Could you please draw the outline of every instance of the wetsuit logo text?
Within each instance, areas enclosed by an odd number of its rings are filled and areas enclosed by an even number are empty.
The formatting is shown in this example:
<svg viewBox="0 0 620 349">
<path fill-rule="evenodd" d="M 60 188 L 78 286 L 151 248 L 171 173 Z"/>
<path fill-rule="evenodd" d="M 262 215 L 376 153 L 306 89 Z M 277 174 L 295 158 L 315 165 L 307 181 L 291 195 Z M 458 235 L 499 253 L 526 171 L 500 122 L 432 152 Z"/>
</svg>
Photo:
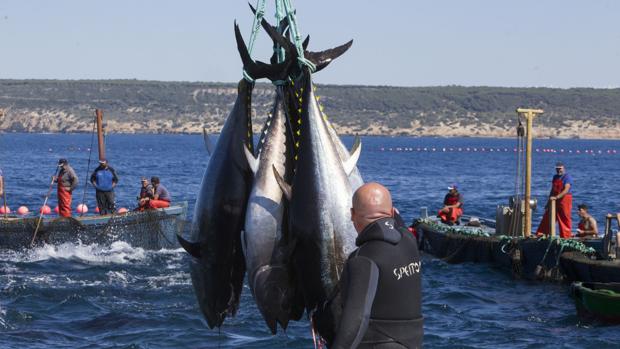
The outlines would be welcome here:
<svg viewBox="0 0 620 349">
<path fill-rule="evenodd" d="M 404 276 L 409 277 L 420 272 L 421 266 L 421 262 L 413 262 L 409 264 L 408 265 L 397 268 L 394 269 L 393 272 L 397 279 L 398 280 L 399 280 Z"/>
</svg>

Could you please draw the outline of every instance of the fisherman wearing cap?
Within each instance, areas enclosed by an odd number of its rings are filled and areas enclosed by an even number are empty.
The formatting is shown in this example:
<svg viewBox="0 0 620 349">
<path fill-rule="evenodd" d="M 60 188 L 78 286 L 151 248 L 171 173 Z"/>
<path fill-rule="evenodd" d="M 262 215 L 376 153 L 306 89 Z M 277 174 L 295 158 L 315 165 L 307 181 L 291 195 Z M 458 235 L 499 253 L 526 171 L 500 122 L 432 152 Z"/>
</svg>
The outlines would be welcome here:
<svg viewBox="0 0 620 349">
<path fill-rule="evenodd" d="M 597 223 L 594 217 L 591 216 L 588 212 L 588 206 L 585 204 L 579 204 L 578 207 L 578 215 L 580 219 L 578 226 L 576 237 L 585 239 L 590 238 L 598 238 L 598 232 Z"/>
<path fill-rule="evenodd" d="M 139 196 L 137 197 L 138 201 L 138 207 L 135 211 L 143 211 L 147 207 L 149 200 L 154 197 L 154 190 L 153 185 L 151 185 L 146 177 L 141 177 L 141 186 Z"/>
<path fill-rule="evenodd" d="M 67 159 L 61 158 L 58 162 L 59 171 L 57 176 L 53 177 L 54 181 L 58 183 L 57 188 L 59 215 L 63 217 L 71 217 L 72 211 L 71 209 L 72 195 L 73 190 L 78 186 L 78 178 L 74 170 L 69 164 Z"/>
<path fill-rule="evenodd" d="M 112 214 L 115 210 L 115 199 L 114 188 L 118 182 L 118 178 L 114 169 L 108 165 L 107 159 L 99 159 L 99 166 L 95 169 L 90 178 L 91 184 L 95 187 L 97 204 L 101 215 Z"/>
<path fill-rule="evenodd" d="M 444 207 L 438 212 L 438 216 L 443 223 L 450 225 L 459 224 L 460 217 L 462 216 L 463 212 L 462 205 L 463 207 L 463 196 L 459 193 L 457 184 L 455 183 L 448 187 L 449 192 L 445 195 L 443 205 L 444 203 Z"/>
<path fill-rule="evenodd" d="M 571 216 L 572 206 L 572 177 L 566 173 L 564 165 L 562 162 L 557 162 L 555 167 L 556 173 L 553 177 L 551 190 L 549 196 L 549 201 L 556 201 L 556 219 L 558 223 L 560 236 L 562 238 L 571 238 L 572 236 L 571 232 L 572 224 Z M 549 217 L 549 210 L 546 209 L 543 218 L 536 232 L 536 236 L 548 235 L 550 230 Z"/>
</svg>

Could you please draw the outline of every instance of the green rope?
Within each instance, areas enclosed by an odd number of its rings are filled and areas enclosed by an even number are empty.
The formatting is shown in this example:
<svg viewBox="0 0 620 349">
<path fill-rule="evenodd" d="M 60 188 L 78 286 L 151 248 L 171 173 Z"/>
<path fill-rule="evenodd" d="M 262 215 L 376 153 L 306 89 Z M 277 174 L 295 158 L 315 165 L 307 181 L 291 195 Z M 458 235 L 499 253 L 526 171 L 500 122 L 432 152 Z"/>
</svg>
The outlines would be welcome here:
<svg viewBox="0 0 620 349">
<path fill-rule="evenodd" d="M 252 27 L 252 31 L 250 37 L 248 48 L 248 52 L 251 58 L 252 53 L 254 44 L 256 40 L 257 35 L 261 27 L 261 22 L 264 16 L 265 10 L 265 6 L 266 0 L 257 0 L 256 7 L 256 11 Z M 253 84 L 256 80 L 252 77 L 243 69 L 243 78 L 249 82 Z"/>
<path fill-rule="evenodd" d="M 419 221 L 438 231 L 445 233 L 457 234 L 469 236 L 494 237 L 498 238 L 500 243 L 505 245 L 506 244 L 513 239 L 520 241 L 524 240 L 527 238 L 519 237 L 515 238 L 504 235 L 493 235 L 479 228 L 476 228 L 464 226 L 448 226 L 444 224 L 441 224 L 429 218 L 424 218 Z M 571 239 L 565 239 L 557 237 L 552 237 L 546 252 L 543 260 L 545 259 L 549 249 L 554 243 L 559 247 L 561 251 L 573 251 L 580 252 L 586 255 L 591 255 L 596 253 L 595 249 L 591 247 L 588 247 L 580 241 Z M 546 239 L 544 236 L 542 239 Z"/>
<path fill-rule="evenodd" d="M 308 67 L 311 73 L 316 72 L 316 66 L 312 62 L 308 60 L 304 57 L 304 53 L 302 37 L 298 28 L 296 19 L 295 12 L 291 3 L 290 0 L 281 0 L 283 4 L 284 10 L 288 19 L 290 31 L 298 54 L 298 61 L 300 65 L 304 65 Z"/>
</svg>

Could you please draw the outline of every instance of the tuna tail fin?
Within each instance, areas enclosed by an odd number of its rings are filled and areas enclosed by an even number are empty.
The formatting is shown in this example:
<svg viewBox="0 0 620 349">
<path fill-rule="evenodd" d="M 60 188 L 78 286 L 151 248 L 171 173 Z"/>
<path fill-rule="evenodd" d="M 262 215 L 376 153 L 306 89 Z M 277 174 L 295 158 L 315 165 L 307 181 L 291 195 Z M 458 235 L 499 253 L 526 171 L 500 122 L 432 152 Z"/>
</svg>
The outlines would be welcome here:
<svg viewBox="0 0 620 349">
<path fill-rule="evenodd" d="M 276 168 L 275 165 L 272 165 L 273 172 L 277 182 L 288 201 L 292 200 L 292 186 L 285 182 L 285 181 Z"/>
<path fill-rule="evenodd" d="M 207 130 L 204 126 L 203 128 L 203 137 L 205 145 L 207 151 L 210 156 L 213 154 L 215 147 L 215 146 L 210 138 L 209 138 Z"/>
<path fill-rule="evenodd" d="M 287 60 L 278 64 L 267 64 L 260 61 L 254 61 L 251 57 L 246 45 L 240 32 L 239 27 L 235 21 L 235 36 L 239 53 L 246 73 L 253 79 L 267 78 L 273 81 L 286 79 L 291 65 L 292 59 L 287 58 Z M 288 41 L 270 26 L 268 24 L 263 26 L 273 40 L 277 42 L 287 50 L 287 57 L 290 57 L 292 52 L 286 47 L 290 46 Z"/>
<path fill-rule="evenodd" d="M 357 162 L 359 159 L 361 152 L 361 141 L 360 137 L 356 135 L 354 143 L 351 149 L 350 156 L 347 160 L 343 162 L 343 166 L 345 173 L 349 176 L 355 167 Z"/>
<path fill-rule="evenodd" d="M 177 239 L 182 248 L 192 256 L 198 259 L 200 259 L 202 255 L 200 249 L 200 244 L 196 242 L 191 242 L 187 240 L 185 240 L 182 236 L 177 234 Z"/>
<path fill-rule="evenodd" d="M 339 57 L 343 54 L 352 46 L 353 40 L 352 40 L 342 45 L 326 50 L 319 52 L 304 51 L 305 58 L 309 60 L 315 64 L 317 72 L 323 69 L 328 65 L 335 59 Z"/>
<path fill-rule="evenodd" d="M 247 144 L 244 144 L 243 149 L 244 149 L 244 153 L 250 168 L 252 171 L 255 176 L 257 172 L 259 167 L 259 159 L 255 157 L 248 147 Z"/>
</svg>

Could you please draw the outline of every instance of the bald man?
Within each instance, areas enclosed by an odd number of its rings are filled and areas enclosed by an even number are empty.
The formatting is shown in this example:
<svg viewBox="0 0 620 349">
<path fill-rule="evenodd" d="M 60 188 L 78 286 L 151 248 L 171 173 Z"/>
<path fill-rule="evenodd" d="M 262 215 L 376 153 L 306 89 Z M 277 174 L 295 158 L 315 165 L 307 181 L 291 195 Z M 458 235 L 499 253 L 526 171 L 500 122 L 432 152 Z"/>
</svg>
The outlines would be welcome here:
<svg viewBox="0 0 620 349">
<path fill-rule="evenodd" d="M 377 183 L 367 183 L 359 188 L 352 198 L 351 219 L 358 234 L 356 241 L 357 249 L 351 253 L 346 263 L 339 285 L 340 295 L 339 300 L 342 312 L 333 343 L 329 348 L 378 348 L 382 349 L 403 348 L 422 348 L 423 320 L 421 312 L 421 264 L 417 244 L 411 233 L 404 228 L 396 225 L 393 217 L 395 212 L 389 190 Z"/>
</svg>

